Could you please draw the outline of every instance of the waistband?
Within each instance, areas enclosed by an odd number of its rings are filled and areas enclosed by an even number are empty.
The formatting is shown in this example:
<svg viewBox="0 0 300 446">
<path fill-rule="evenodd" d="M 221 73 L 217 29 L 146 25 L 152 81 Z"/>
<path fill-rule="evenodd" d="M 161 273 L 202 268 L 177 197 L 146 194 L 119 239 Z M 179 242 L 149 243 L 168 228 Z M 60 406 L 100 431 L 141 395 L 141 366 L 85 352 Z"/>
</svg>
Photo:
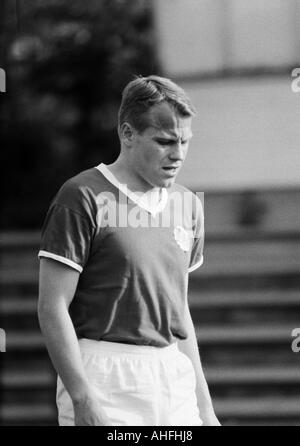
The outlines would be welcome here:
<svg viewBox="0 0 300 446">
<path fill-rule="evenodd" d="M 81 338 L 79 341 L 80 351 L 94 354 L 96 353 L 109 355 L 116 354 L 133 354 L 155 356 L 161 356 L 166 357 L 167 355 L 171 355 L 179 351 L 177 341 L 169 345 L 164 347 L 160 347 L 144 345 L 140 345 L 120 343 L 114 342 L 90 340 L 91 339 Z"/>
</svg>

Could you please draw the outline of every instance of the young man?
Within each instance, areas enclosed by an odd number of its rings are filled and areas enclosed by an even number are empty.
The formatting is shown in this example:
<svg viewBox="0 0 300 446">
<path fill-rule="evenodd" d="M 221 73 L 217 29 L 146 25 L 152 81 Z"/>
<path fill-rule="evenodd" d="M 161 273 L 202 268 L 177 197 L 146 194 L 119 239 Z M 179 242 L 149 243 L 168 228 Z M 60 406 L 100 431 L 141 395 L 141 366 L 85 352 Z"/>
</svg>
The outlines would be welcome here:
<svg viewBox="0 0 300 446">
<path fill-rule="evenodd" d="M 58 373 L 57 398 L 60 425 L 172 425 L 218 425 L 201 365 L 194 328 L 187 303 L 187 274 L 200 266 L 203 258 L 204 221 L 201 202 L 193 193 L 175 183 L 176 176 L 184 161 L 191 136 L 191 122 L 195 112 L 184 91 L 170 80 L 155 76 L 138 78 L 128 84 L 124 91 L 120 108 L 118 129 L 121 146 L 120 156 L 113 164 L 106 166 L 102 164 L 79 174 L 65 183 L 52 202 L 43 228 L 40 258 L 39 320 L 52 361 Z"/>
</svg>

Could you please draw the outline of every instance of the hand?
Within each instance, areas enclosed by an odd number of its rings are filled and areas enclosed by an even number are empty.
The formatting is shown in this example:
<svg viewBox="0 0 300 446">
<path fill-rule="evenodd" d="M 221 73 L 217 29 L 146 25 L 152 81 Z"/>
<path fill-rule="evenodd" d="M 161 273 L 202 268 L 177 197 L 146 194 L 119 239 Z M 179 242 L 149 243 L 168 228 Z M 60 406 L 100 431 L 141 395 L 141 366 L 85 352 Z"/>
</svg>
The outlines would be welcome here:
<svg viewBox="0 0 300 446">
<path fill-rule="evenodd" d="M 209 416 L 203 419 L 203 426 L 222 426 L 214 413 Z"/>
<path fill-rule="evenodd" d="M 87 396 L 76 402 L 73 401 L 74 413 L 75 426 L 112 426 L 111 422 L 105 413 L 98 400 L 93 396 Z"/>
</svg>

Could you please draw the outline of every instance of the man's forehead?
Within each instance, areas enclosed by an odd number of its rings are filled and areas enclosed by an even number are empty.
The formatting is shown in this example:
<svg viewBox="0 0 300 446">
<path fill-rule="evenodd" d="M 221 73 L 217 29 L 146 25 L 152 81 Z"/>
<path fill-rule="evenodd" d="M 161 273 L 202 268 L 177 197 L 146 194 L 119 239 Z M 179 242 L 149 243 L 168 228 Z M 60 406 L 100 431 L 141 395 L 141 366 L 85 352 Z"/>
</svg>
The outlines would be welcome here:
<svg viewBox="0 0 300 446">
<path fill-rule="evenodd" d="M 146 122 L 148 127 L 153 129 L 160 133 L 165 134 L 171 135 L 177 137 L 183 134 L 188 137 L 192 135 L 191 128 L 192 117 L 184 117 L 180 115 L 167 103 L 163 103 L 158 105 L 151 108 L 145 117 Z"/>
</svg>

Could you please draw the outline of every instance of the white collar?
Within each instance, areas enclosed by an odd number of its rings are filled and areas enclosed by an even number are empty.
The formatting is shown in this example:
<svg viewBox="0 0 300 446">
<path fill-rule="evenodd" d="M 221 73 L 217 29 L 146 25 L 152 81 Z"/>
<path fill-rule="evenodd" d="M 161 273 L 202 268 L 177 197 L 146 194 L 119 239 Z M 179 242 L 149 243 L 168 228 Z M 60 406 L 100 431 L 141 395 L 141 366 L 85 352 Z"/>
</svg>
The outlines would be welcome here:
<svg viewBox="0 0 300 446">
<path fill-rule="evenodd" d="M 148 212 L 154 217 L 165 208 L 168 198 L 168 192 L 166 188 L 155 188 L 145 193 L 141 197 L 134 192 L 128 189 L 127 185 L 120 183 L 117 179 L 108 168 L 105 164 L 101 163 L 95 168 L 103 174 L 106 179 L 116 187 L 123 193 L 132 201 L 142 208 Z"/>
</svg>

